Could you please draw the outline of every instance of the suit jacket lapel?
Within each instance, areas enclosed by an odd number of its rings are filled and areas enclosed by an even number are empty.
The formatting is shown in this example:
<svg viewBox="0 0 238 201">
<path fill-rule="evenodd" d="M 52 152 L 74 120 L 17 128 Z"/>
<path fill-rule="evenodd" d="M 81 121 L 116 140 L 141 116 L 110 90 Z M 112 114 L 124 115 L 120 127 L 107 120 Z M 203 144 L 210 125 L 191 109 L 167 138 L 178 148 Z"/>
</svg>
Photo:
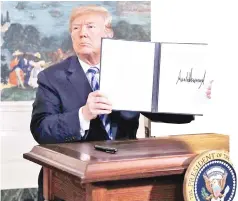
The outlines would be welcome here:
<svg viewBox="0 0 238 201">
<path fill-rule="evenodd" d="M 84 71 L 79 62 L 77 56 L 72 56 L 71 59 L 70 65 L 68 69 L 68 74 L 67 78 L 73 86 L 77 92 L 80 98 L 82 98 L 84 104 L 86 103 L 88 96 L 89 93 L 92 92 L 92 89 L 89 83 Z M 113 139 L 115 139 L 117 134 L 118 122 L 118 112 L 113 112 L 110 114 L 111 126 Z"/>
<path fill-rule="evenodd" d="M 86 102 L 88 95 L 92 90 L 87 78 L 84 71 L 83 70 L 78 60 L 77 56 L 73 56 L 71 59 L 70 65 L 68 69 L 68 74 L 67 78 L 73 86 L 78 94 L 80 98 Z"/>
</svg>

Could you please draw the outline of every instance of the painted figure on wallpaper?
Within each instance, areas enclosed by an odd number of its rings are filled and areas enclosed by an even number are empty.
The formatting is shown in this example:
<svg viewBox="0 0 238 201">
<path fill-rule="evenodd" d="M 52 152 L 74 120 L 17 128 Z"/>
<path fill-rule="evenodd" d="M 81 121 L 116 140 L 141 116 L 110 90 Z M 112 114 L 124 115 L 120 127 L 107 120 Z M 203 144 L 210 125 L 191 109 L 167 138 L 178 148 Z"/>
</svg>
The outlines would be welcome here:
<svg viewBox="0 0 238 201">
<path fill-rule="evenodd" d="M 13 53 L 13 58 L 10 63 L 10 65 L 9 78 L 8 83 L 14 86 L 20 87 L 24 89 L 30 86 L 34 88 L 37 87 L 34 83 L 33 81 L 36 76 L 37 78 L 37 74 L 42 70 L 45 64 L 45 60 L 40 60 L 41 56 L 39 52 L 38 52 L 34 54 L 28 53 L 24 53 L 17 50 L 17 51 Z"/>
<path fill-rule="evenodd" d="M 39 72 L 48 67 L 63 60 L 74 53 L 70 36 L 67 29 L 69 16 L 73 8 L 82 5 L 100 5 L 105 7 L 111 12 L 113 19 L 114 38 L 131 40 L 150 41 L 150 2 L 110 1 L 96 1 L 82 2 L 78 1 L 70 2 L 52 1 L 37 2 L 27 1 L 21 2 L 7 1 L 1 3 L 1 101 L 27 101 L 34 100 L 36 88 L 38 87 L 37 80 L 37 76 Z"/>
</svg>

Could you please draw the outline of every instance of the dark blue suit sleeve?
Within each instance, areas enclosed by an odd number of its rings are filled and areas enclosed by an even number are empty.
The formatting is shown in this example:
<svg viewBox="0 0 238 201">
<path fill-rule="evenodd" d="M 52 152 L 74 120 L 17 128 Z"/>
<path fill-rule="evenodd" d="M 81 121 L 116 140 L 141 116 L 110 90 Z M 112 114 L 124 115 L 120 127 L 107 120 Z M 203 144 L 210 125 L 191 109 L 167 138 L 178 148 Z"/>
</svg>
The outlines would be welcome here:
<svg viewBox="0 0 238 201">
<path fill-rule="evenodd" d="M 68 142 L 77 141 L 81 139 L 80 130 L 80 126 L 78 114 L 78 108 L 74 111 L 67 112 L 63 113 L 61 109 L 61 103 L 59 95 L 56 90 L 54 90 L 47 79 L 47 78 L 43 71 L 38 75 L 38 88 L 33 106 L 32 116 L 30 126 L 31 132 L 34 138 L 39 144 L 62 143 Z"/>
<path fill-rule="evenodd" d="M 119 121 L 118 131 L 122 134 L 122 136 L 126 137 L 130 139 L 136 139 L 136 136 L 139 125 L 139 120 L 140 114 L 139 112 L 125 111 L 121 111 L 120 113 L 120 117 L 121 117 Z"/>
</svg>

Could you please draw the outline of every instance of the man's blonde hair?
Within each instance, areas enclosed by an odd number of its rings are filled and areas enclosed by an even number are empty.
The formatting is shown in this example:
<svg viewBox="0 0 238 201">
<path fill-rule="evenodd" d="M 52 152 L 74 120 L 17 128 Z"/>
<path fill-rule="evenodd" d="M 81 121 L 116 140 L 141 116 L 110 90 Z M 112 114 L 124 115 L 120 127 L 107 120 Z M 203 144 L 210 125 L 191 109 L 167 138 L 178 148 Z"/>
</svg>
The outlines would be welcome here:
<svg viewBox="0 0 238 201">
<path fill-rule="evenodd" d="M 106 28 L 111 30 L 112 28 L 112 17 L 108 10 L 105 8 L 101 6 L 93 5 L 89 5 L 87 6 L 81 6 L 73 9 L 71 13 L 70 20 L 70 25 L 69 29 L 71 33 L 72 29 L 72 22 L 79 16 L 86 14 L 92 13 L 101 15 L 104 18 L 105 22 L 105 26 Z"/>
</svg>

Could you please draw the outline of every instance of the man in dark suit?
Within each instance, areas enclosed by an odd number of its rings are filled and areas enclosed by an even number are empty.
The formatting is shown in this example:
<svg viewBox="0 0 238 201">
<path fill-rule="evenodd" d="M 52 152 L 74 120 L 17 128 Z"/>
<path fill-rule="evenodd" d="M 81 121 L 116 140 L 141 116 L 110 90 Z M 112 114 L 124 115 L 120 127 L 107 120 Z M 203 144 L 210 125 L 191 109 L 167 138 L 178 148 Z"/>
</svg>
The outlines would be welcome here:
<svg viewBox="0 0 238 201">
<path fill-rule="evenodd" d="M 38 88 L 35 101 L 33 104 L 32 118 L 30 128 L 34 138 L 39 144 L 75 142 L 122 139 L 135 139 L 139 123 L 140 112 L 113 111 L 110 101 L 98 89 L 98 80 L 100 65 L 100 59 L 101 37 L 113 37 L 113 31 L 111 27 L 111 17 L 106 9 L 98 6 L 86 6 L 73 9 L 70 21 L 70 31 L 74 49 L 76 56 L 69 57 L 63 61 L 40 72 L 38 76 Z M 178 123 L 187 123 L 193 120 L 193 116 L 185 115 L 175 116 L 163 114 L 159 114 L 155 116 L 149 116 L 152 114 L 143 114 L 154 119 L 165 122 Z M 38 200 L 43 200 L 42 169 L 39 176 L 39 187 Z"/>
</svg>

